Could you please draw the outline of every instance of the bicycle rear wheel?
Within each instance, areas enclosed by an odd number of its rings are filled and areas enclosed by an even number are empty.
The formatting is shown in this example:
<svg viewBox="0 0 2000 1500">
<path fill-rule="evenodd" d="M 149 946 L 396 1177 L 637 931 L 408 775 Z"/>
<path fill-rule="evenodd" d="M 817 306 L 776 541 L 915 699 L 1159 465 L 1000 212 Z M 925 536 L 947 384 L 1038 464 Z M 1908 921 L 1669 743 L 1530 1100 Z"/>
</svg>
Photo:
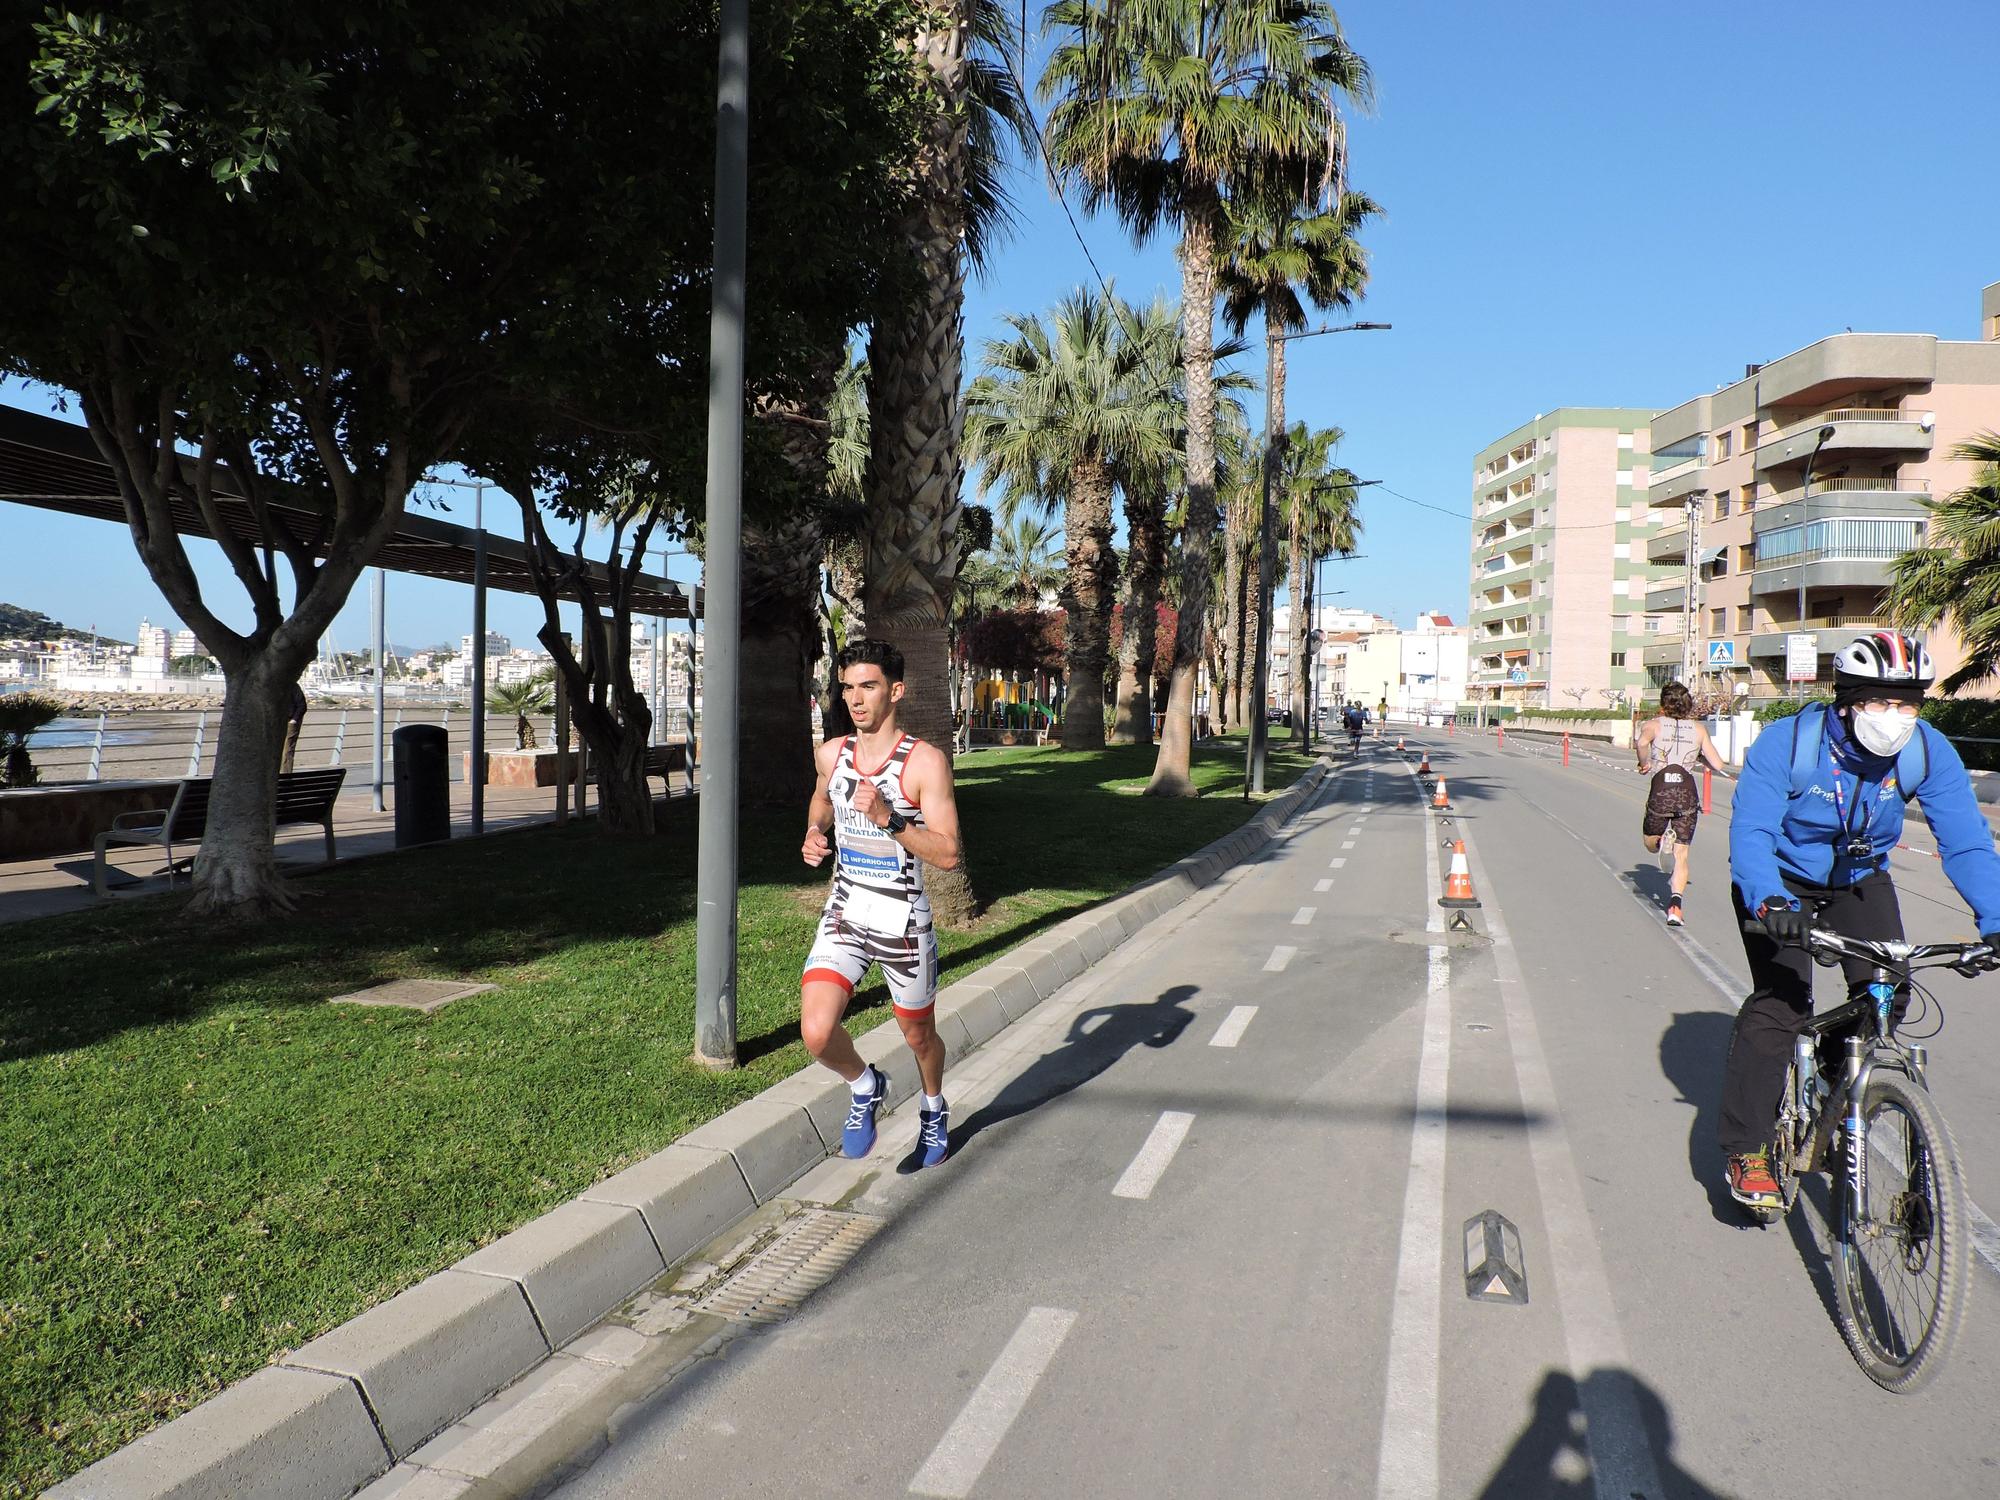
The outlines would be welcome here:
<svg viewBox="0 0 2000 1500">
<path fill-rule="evenodd" d="M 1946 1360 L 1958 1328 L 1966 1294 L 1969 1223 L 1959 1165 L 1950 1132 L 1927 1092 L 1899 1073 L 1881 1072 L 1873 1076 L 1862 1104 L 1868 1144 L 1864 1201 L 1856 1203 L 1844 1160 L 1838 1167 L 1836 1276 L 1840 1330 L 1852 1356 L 1871 1380 L 1894 1394 L 1911 1394 L 1928 1384 Z"/>
</svg>

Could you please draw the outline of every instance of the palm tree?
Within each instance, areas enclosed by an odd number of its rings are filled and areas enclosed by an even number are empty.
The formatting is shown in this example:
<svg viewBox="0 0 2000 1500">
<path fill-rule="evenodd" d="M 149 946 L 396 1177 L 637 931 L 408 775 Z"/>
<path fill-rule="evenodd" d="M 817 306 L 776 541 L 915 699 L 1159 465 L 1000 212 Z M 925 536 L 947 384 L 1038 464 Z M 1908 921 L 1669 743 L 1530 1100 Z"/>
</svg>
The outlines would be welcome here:
<svg viewBox="0 0 2000 1500">
<path fill-rule="evenodd" d="M 1047 154 L 1056 170 L 1081 183 L 1087 206 L 1110 205 L 1142 241 L 1168 222 L 1179 227 L 1186 372 L 1188 504 L 1182 546 L 1183 594 L 1165 731 L 1149 794 L 1194 795 L 1190 772 L 1195 681 L 1207 618 L 1209 539 L 1216 525 L 1213 312 L 1230 195 L 1252 181 L 1287 179 L 1301 197 L 1312 181 L 1331 175 L 1338 149 L 1336 98 L 1370 99 L 1367 64 L 1349 48 L 1329 0 L 1057 0 L 1045 10 L 1045 22 L 1071 36 L 1054 50 L 1042 79 L 1043 96 L 1057 101 L 1049 120 Z"/>
<path fill-rule="evenodd" d="M 538 749 L 537 737 L 530 717 L 553 713 L 553 673 L 544 672 L 515 682 L 496 686 L 488 691 L 487 708 L 492 712 L 515 715 L 516 750 Z"/>
<path fill-rule="evenodd" d="M 1291 664 L 1289 694 L 1294 739 L 1302 744 L 1308 740 L 1309 639 L 1313 610 L 1313 570 L 1320 558 L 1332 553 L 1351 554 L 1358 545 L 1361 528 L 1352 473 L 1333 464 L 1332 455 L 1344 435 L 1339 428 L 1311 429 L 1302 421 L 1291 428 L 1274 486 L 1287 534 L 1287 565 L 1291 596 L 1288 649 Z"/>
<path fill-rule="evenodd" d="M 991 560 L 1006 596 L 1015 607 L 1036 607 L 1045 592 L 1056 587 L 1060 577 L 1056 548 L 1059 531 L 1051 520 L 1024 513 L 995 528 L 990 549 Z"/>
<path fill-rule="evenodd" d="M 1008 136 L 1030 140 L 1030 112 L 1002 59 L 1015 30 L 998 0 L 914 0 L 918 23 L 908 51 L 929 92 L 925 137 L 911 169 L 915 189 L 898 234 L 907 254 L 899 289 L 871 322 L 867 389 L 872 431 L 865 470 L 864 603 L 869 632 L 900 647 L 909 685 L 902 716 L 910 730 L 950 753 L 949 628 L 955 583 L 963 557 L 959 400 L 963 351 L 963 298 L 967 260 L 977 269 L 1008 217 L 1001 176 Z M 954 871 L 926 870 L 926 888 L 939 921 L 962 926 L 976 911 L 967 860 Z"/>
<path fill-rule="evenodd" d="M 1325 206 L 1300 199 L 1282 179 L 1248 185 L 1229 205 L 1229 236 L 1218 276 L 1226 322 L 1240 338 L 1254 315 L 1262 318 L 1266 339 L 1271 431 L 1287 431 L 1286 392 L 1287 368 L 1285 334 L 1305 328 L 1308 304 L 1322 312 L 1350 307 L 1365 291 L 1369 261 L 1356 236 L 1363 223 L 1381 213 L 1378 205 L 1361 193 L 1342 192 Z M 1228 534 L 1244 539 L 1261 534 L 1261 475 L 1256 483 L 1238 488 L 1234 502 L 1247 513 L 1229 517 Z M 1255 605 L 1229 607 L 1227 617 L 1251 620 L 1269 606 L 1273 579 L 1261 579 Z M 1232 593 L 1243 587 L 1243 569 L 1234 550 L 1226 562 L 1225 589 Z M 1250 675 L 1242 664 L 1249 633 L 1228 642 L 1239 683 Z"/>
<path fill-rule="evenodd" d="M 1965 661 L 1939 684 L 1947 695 L 2000 671 L 2000 432 L 1988 431 L 1952 448 L 1951 459 L 1975 466 L 1969 483 L 1932 507 L 1925 544 L 1906 551 L 1895 561 L 1885 604 L 1899 628 L 1922 632 L 1948 621 L 1963 645 Z"/>
<path fill-rule="evenodd" d="M 981 491 L 1000 490 L 1003 518 L 1028 510 L 1064 512 L 1067 695 L 1061 740 L 1067 749 L 1102 750 L 1105 738 L 1104 699 L 1117 571 L 1113 503 L 1121 472 L 1158 470 L 1170 458 L 1172 382 L 1159 380 L 1148 367 L 1158 351 L 1133 338 L 1134 311 L 1107 288 L 1101 296 L 1079 288 L 1063 300 L 1046 320 L 1032 315 L 1006 315 L 1011 337 L 986 341 L 983 370 L 967 392 L 966 455 L 981 466 Z"/>
</svg>

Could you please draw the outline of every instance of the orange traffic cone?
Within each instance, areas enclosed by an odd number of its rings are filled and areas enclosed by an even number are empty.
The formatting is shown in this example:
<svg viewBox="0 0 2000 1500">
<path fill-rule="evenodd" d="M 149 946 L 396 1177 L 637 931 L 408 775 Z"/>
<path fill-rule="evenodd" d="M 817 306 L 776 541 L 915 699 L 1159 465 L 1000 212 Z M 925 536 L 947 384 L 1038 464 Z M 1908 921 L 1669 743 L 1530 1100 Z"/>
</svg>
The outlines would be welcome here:
<svg viewBox="0 0 2000 1500">
<path fill-rule="evenodd" d="M 1436 781 L 1434 798 L 1431 805 L 1434 809 L 1447 810 L 1451 807 L 1447 795 L 1445 778 L 1440 776 Z"/>
<path fill-rule="evenodd" d="M 1432 769 L 1429 761 L 1427 748 L 1423 753 L 1422 763 L 1419 768 L 1419 776 L 1428 776 L 1432 774 Z"/>
<path fill-rule="evenodd" d="M 1405 747 L 1403 737 L 1399 735 L 1396 746 L 1397 753 L 1405 753 Z"/>
<path fill-rule="evenodd" d="M 1451 862 L 1445 885 L 1445 891 L 1437 904 L 1447 908 L 1469 908 L 1481 905 L 1474 892 L 1463 840 L 1454 841 Z"/>
</svg>

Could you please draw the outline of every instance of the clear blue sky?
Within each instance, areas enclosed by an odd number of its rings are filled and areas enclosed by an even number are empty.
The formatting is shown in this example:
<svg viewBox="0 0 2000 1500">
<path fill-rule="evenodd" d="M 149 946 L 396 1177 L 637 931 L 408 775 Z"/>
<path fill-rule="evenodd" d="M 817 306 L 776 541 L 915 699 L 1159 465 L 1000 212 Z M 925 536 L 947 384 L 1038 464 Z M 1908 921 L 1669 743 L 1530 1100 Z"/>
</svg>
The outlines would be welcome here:
<svg viewBox="0 0 2000 1500">
<path fill-rule="evenodd" d="M 1375 281 L 1357 316 L 1394 323 L 1394 331 L 1305 341 L 1291 346 L 1290 414 L 1348 431 L 1343 458 L 1358 474 L 1463 515 L 1474 452 L 1515 425 L 1557 405 L 1671 405 L 1740 376 L 1744 368 L 1848 327 L 1976 338 L 1979 287 L 2000 278 L 2000 199 L 1990 190 L 1986 162 L 2000 133 L 2000 92 L 1992 84 L 1993 10 L 1968 0 L 1899 9 L 1843 1 L 1815 6 L 1694 4 L 1649 7 L 1557 0 L 1532 5 L 1406 2 L 1341 8 L 1351 40 L 1376 69 L 1379 110 L 1351 125 L 1352 183 L 1382 201 L 1388 216 L 1369 233 Z M 128 638 L 141 613 L 168 613 L 119 528 L 0 505 L 0 598 Z M 1364 558 L 1335 567 L 1346 600 L 1410 623 L 1419 608 L 1465 611 L 1465 524 L 1366 490 Z M 967 300 L 970 362 L 1004 310 L 1044 310 L 1091 271 L 1037 171 L 1017 177 L 1023 225 Z M 456 637 L 470 627 L 468 590 L 391 577 L 391 638 L 409 645 Z M 1115 222 L 1078 217 L 1098 264 L 1128 298 L 1179 287 L 1170 241 L 1133 249 Z M 526 641 L 540 619 L 532 602 L 494 595 L 492 627 Z M 366 640 L 364 588 L 335 629 L 344 648 Z M 11 386 L 0 398 L 46 410 L 33 394 Z"/>
</svg>

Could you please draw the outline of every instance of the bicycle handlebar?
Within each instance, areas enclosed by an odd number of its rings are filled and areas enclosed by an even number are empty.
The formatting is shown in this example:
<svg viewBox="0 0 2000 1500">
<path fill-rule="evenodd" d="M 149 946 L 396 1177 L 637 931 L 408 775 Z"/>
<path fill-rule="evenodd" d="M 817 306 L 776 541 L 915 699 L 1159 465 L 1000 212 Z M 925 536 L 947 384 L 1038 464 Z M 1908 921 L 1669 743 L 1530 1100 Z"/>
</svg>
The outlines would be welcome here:
<svg viewBox="0 0 2000 1500">
<path fill-rule="evenodd" d="M 1900 940 L 1869 940 L 1851 937 L 1820 929 L 1812 929 L 1804 945 L 1815 960 L 1827 965 L 1846 957 L 1863 958 L 1909 974 L 1923 968 L 1948 967 L 1968 978 L 2000 967 L 2000 952 L 1982 941 L 1918 944 Z"/>
</svg>

